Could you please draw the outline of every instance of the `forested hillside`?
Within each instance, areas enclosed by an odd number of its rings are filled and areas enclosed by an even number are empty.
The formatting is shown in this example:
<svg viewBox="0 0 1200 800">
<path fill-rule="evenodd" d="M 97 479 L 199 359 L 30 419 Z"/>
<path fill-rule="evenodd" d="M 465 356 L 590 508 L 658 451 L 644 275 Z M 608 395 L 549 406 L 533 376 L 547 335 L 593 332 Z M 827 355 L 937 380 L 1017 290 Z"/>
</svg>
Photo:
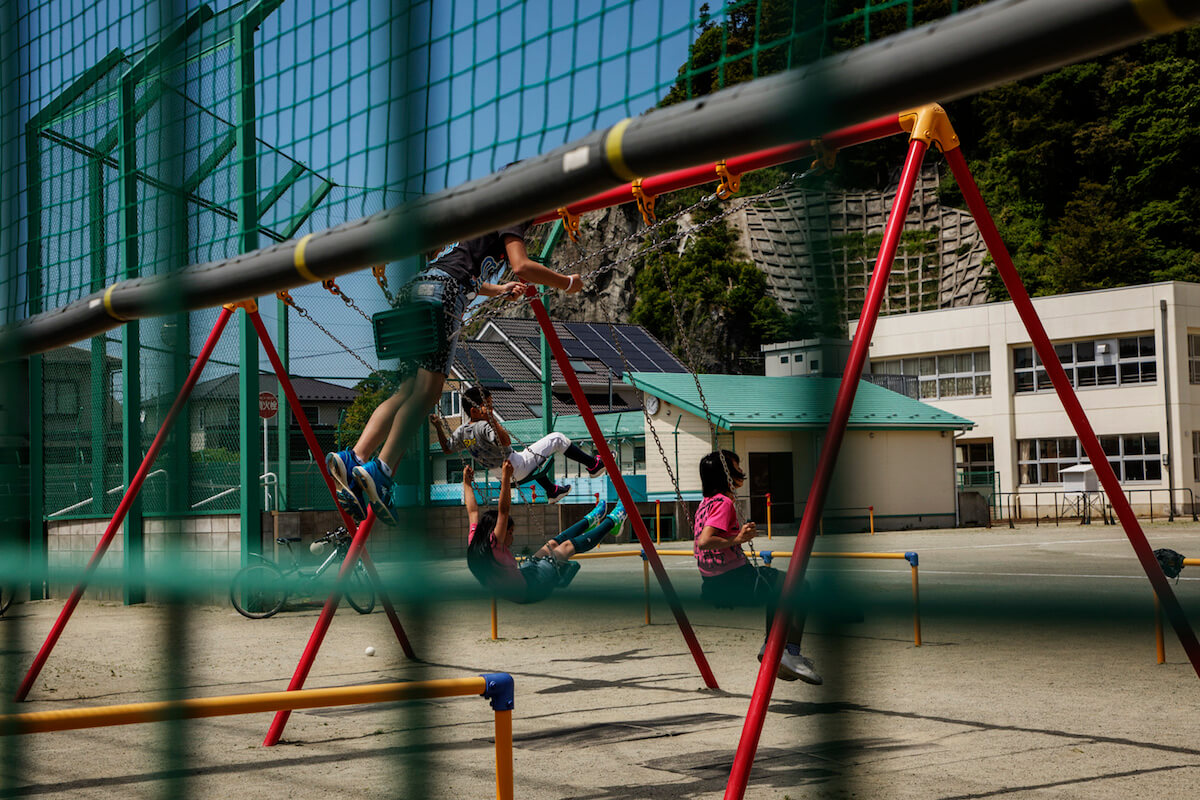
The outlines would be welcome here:
<svg viewBox="0 0 1200 800">
<path fill-rule="evenodd" d="M 1034 294 L 1053 294 L 1168 279 L 1200 280 L 1200 111 L 1200 33 L 1192 30 L 1153 40 L 1107 57 L 945 104 L 971 167 L 1022 276 Z M 644 324 L 683 357 L 682 339 L 693 341 L 700 370 L 753 371 L 760 343 L 824 332 L 803 312 L 788 319 L 769 296 L 728 227 L 721 222 L 698 233 L 681 256 L 669 251 L 638 266 L 632 321 Z M 691 72 L 717 63 L 721 55 L 750 47 L 759 25 L 760 56 L 689 76 L 687 69 L 663 101 L 665 105 L 787 67 L 788 51 L 761 47 L 787 34 L 793 3 L 766 1 L 756 18 L 753 4 L 718 26 L 705 16 L 690 57 Z M 841 153 L 835 171 L 824 179 L 830 188 L 883 189 L 903 158 L 906 142 L 896 137 Z M 873 16 L 870 38 L 878 39 L 909 24 L 903 14 Z M 862 42 L 861 25 L 838 30 L 826 49 L 849 49 Z M 659 199 L 660 217 L 701 197 L 702 190 Z M 915 4 L 914 21 L 945 16 L 946 0 Z M 792 67 L 818 52 L 817 42 L 799 43 L 790 55 Z M 742 194 L 773 185 L 782 172 L 760 174 Z M 947 177 L 942 187 L 943 202 L 962 207 L 957 189 Z M 697 215 L 702 219 L 720 211 L 715 203 Z M 668 277 L 677 301 L 672 307 L 666 291 Z M 1001 300 L 1004 291 L 995 280 L 992 296 Z"/>
</svg>

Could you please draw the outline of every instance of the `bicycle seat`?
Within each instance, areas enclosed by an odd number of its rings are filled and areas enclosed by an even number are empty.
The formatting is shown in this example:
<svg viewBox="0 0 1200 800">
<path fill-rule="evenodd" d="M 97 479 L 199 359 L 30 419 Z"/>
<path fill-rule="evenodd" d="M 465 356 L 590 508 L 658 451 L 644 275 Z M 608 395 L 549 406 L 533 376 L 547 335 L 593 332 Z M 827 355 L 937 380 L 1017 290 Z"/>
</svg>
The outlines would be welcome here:
<svg viewBox="0 0 1200 800">
<path fill-rule="evenodd" d="M 279 544 L 286 544 L 290 542 L 300 542 L 302 537 L 279 537 L 275 540 Z"/>
</svg>

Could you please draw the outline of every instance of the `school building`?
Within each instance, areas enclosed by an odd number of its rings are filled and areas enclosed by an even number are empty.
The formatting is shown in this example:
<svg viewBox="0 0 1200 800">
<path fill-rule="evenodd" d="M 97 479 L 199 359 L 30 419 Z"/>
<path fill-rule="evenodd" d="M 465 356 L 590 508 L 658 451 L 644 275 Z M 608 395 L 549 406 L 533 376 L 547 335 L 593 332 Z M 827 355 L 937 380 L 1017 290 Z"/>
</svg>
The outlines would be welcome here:
<svg viewBox="0 0 1200 800">
<path fill-rule="evenodd" d="M 1038 298 L 1033 302 L 1082 405 L 1122 485 L 1137 510 L 1165 514 L 1172 496 L 1178 513 L 1191 513 L 1193 494 L 1200 490 L 1200 284 L 1181 282 L 1159 283 Z M 977 425 L 956 437 L 958 475 L 962 483 L 995 494 L 994 508 L 1006 516 L 1011 510 L 1031 517 L 1036 503 L 1042 517 L 1073 504 L 1062 471 L 1086 461 L 1071 425 L 1011 302 L 927 311 L 879 318 L 869 352 L 871 372 L 916 380 L 920 400 L 947 412 L 973 420 Z"/>
</svg>

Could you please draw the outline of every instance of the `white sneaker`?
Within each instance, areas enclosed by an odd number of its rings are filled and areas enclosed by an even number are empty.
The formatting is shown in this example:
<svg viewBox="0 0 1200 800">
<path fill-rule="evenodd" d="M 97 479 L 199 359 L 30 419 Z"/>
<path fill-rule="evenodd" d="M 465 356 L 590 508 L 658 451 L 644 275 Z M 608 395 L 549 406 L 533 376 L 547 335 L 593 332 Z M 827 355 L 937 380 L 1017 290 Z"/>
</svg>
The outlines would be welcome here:
<svg viewBox="0 0 1200 800">
<path fill-rule="evenodd" d="M 815 670 L 813 663 L 801 654 L 799 645 L 788 643 L 784 649 L 777 672 L 778 679 L 789 681 L 801 680 L 812 685 L 823 685 L 823 679 Z M 765 641 L 758 655 L 758 659 L 761 663 L 765 650 Z"/>
</svg>

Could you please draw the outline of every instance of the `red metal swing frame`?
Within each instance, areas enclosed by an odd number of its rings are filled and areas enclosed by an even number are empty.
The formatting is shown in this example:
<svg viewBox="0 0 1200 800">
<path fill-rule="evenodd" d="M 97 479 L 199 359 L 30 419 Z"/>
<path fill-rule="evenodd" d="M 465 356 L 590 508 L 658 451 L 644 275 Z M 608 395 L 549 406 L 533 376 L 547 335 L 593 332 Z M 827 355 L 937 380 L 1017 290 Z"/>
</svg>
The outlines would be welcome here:
<svg viewBox="0 0 1200 800">
<path fill-rule="evenodd" d="M 129 485 L 77 583 L 20 685 L 15 699 L 20 702 L 27 697 L 66 626 L 146 479 L 174 424 L 237 307 L 247 313 L 272 364 L 277 377 L 336 505 L 336 491 L 311 425 L 304 414 L 299 399 L 258 312 L 256 302 L 246 302 L 223 306 L 174 402 L 165 417 L 137 472 Z M 335 586 L 325 606 L 289 690 L 301 686 L 342 596 L 342 587 L 351 567 L 360 557 L 374 584 L 405 656 L 415 660 L 414 652 L 371 559 L 364 546 L 374 521 L 372 514 L 359 526 L 339 507 L 346 529 L 356 531 L 346 558 L 341 566 Z"/>
</svg>

